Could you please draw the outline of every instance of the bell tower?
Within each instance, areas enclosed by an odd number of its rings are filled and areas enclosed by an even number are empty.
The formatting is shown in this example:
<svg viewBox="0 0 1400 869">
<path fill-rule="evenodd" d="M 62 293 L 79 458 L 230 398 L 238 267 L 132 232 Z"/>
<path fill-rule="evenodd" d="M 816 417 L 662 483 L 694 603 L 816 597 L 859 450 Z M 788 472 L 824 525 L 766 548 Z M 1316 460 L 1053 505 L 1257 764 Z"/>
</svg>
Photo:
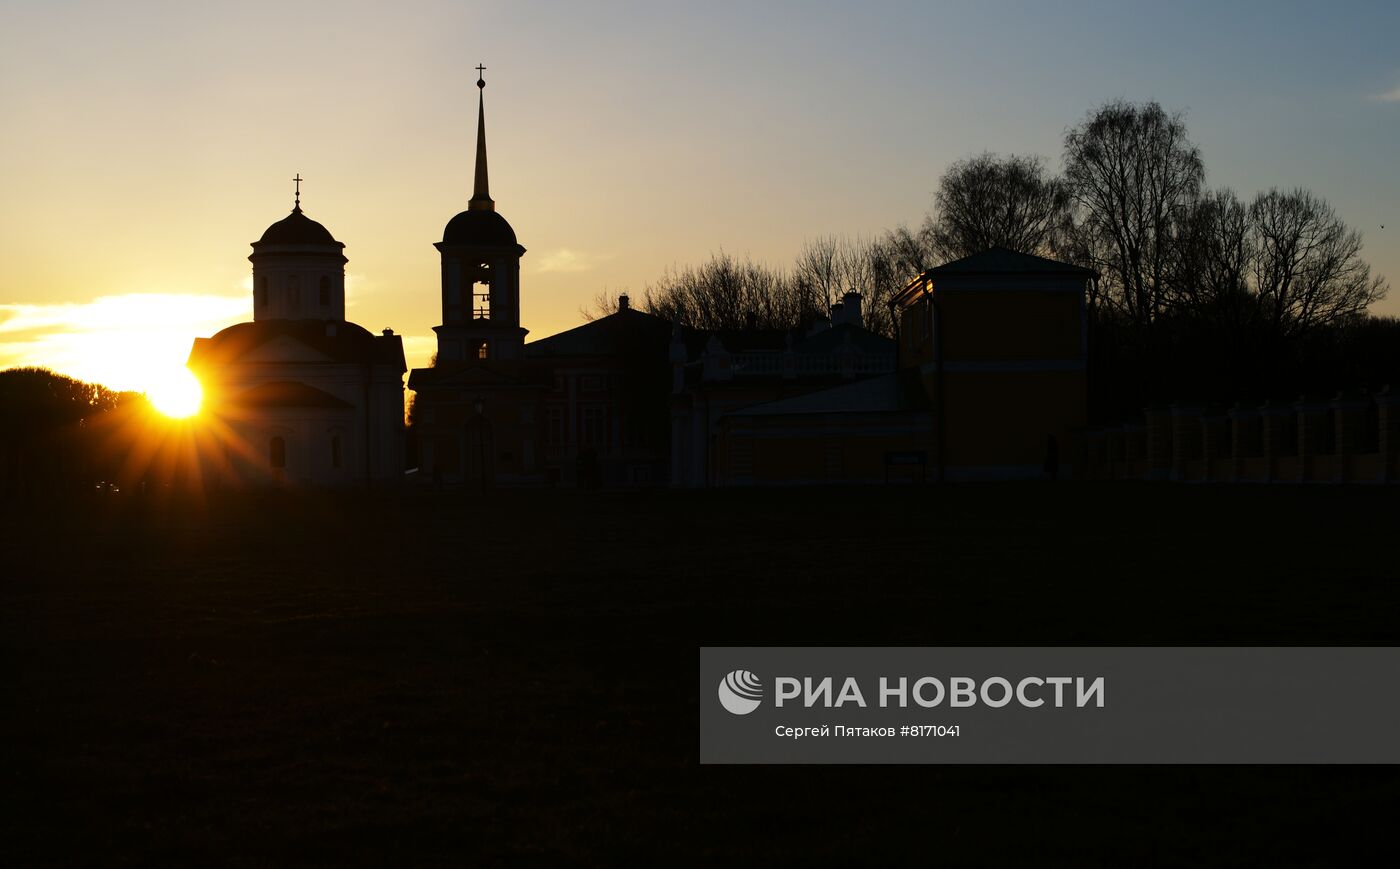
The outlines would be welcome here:
<svg viewBox="0 0 1400 869">
<path fill-rule="evenodd" d="M 484 66 L 478 66 L 479 105 L 474 190 L 467 209 L 451 219 L 444 230 L 443 240 L 435 245 L 441 256 L 442 325 L 433 328 L 438 337 L 438 364 L 521 360 L 526 329 L 520 327 L 519 262 L 525 251 L 508 222 L 497 212 L 489 191 L 484 115 Z"/>
</svg>

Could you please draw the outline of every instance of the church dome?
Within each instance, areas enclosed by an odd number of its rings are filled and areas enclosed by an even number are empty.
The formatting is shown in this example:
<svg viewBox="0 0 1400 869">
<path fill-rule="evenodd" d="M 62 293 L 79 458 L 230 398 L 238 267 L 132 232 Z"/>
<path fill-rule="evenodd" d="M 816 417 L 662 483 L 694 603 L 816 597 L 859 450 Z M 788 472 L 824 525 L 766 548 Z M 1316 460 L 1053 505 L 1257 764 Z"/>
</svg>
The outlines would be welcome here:
<svg viewBox="0 0 1400 869">
<path fill-rule="evenodd" d="M 269 226 L 260 239 L 258 244 L 329 245 L 339 244 L 322 224 L 306 217 L 299 207 L 286 217 Z"/>
<path fill-rule="evenodd" d="M 468 210 L 460 213 L 451 219 L 444 230 L 443 243 L 448 245 L 513 246 L 517 244 L 516 236 L 510 224 L 498 213 L 493 210 Z"/>
</svg>

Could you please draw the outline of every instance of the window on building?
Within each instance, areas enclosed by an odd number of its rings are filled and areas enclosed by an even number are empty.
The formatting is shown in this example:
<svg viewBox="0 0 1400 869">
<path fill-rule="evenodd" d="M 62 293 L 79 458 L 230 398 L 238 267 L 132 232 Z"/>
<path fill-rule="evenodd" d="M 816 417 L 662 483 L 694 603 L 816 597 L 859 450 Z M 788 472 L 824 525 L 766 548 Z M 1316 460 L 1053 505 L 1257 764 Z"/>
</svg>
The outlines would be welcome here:
<svg viewBox="0 0 1400 869">
<path fill-rule="evenodd" d="M 491 293 L 492 271 L 490 263 L 477 263 L 469 267 L 468 279 L 470 284 L 472 312 L 472 319 L 491 320 Z"/>
<path fill-rule="evenodd" d="M 583 408 L 580 444 L 590 446 L 601 446 L 605 443 L 604 416 L 604 408 L 598 404 Z"/>
<path fill-rule="evenodd" d="M 489 355 L 489 342 L 485 341 L 482 341 L 477 343 L 476 352 L 476 358 L 480 360 L 488 359 Z"/>
<path fill-rule="evenodd" d="M 330 305 L 330 280 L 328 276 L 323 276 L 320 278 L 319 291 L 319 304 L 324 307 Z"/>
<path fill-rule="evenodd" d="M 269 282 L 269 278 L 265 275 L 259 277 L 258 281 L 257 304 L 264 307 L 268 304 Z"/>
<path fill-rule="evenodd" d="M 1316 423 L 1316 448 L 1312 451 L 1316 455 L 1332 455 L 1336 453 L 1336 433 L 1335 412 L 1323 414 Z"/>
<path fill-rule="evenodd" d="M 549 446 L 560 446 L 564 444 L 565 438 L 563 408 L 557 406 L 548 408 L 547 415 L 547 435 Z"/>
<path fill-rule="evenodd" d="M 270 466 L 279 469 L 286 467 L 286 449 L 285 440 L 279 436 L 275 436 L 270 439 L 269 452 Z"/>
<path fill-rule="evenodd" d="M 1297 419 L 1294 414 L 1290 413 L 1277 419 L 1275 437 L 1276 455 L 1288 457 L 1297 455 L 1298 442 Z"/>
<path fill-rule="evenodd" d="M 333 435 L 331 439 L 331 461 L 332 467 L 338 469 L 342 467 L 342 447 L 340 435 Z"/>
<path fill-rule="evenodd" d="M 487 320 L 491 319 L 491 297 L 489 283 L 476 283 L 472 287 L 473 318 Z"/>
<path fill-rule="evenodd" d="M 1356 452 L 1363 453 L 1379 452 L 1379 405 L 1374 401 L 1370 401 L 1362 415 L 1361 428 L 1356 433 L 1354 444 Z"/>
</svg>

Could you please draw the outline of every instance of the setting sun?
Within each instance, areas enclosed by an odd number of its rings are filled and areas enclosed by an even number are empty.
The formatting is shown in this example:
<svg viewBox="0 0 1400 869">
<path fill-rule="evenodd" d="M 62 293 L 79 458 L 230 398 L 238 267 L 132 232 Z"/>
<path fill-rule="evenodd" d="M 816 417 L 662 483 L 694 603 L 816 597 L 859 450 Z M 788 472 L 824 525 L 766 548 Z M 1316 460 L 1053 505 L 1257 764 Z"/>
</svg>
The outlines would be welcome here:
<svg viewBox="0 0 1400 869">
<path fill-rule="evenodd" d="M 192 416 L 199 411 L 202 400 L 202 388 L 197 378 L 187 370 L 181 369 L 147 389 L 146 396 L 151 403 L 160 413 L 173 418 L 184 418 Z"/>
</svg>

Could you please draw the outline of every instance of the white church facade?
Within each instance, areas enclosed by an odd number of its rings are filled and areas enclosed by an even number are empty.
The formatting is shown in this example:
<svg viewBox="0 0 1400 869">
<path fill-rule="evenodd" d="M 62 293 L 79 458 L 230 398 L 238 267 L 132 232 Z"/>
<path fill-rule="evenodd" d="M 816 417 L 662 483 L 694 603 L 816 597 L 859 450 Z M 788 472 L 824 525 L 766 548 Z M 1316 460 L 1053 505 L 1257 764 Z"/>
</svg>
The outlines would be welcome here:
<svg viewBox="0 0 1400 869">
<path fill-rule="evenodd" d="M 379 336 L 345 319 L 344 245 L 301 210 L 299 192 L 291 215 L 271 225 L 252 247 L 254 320 L 231 326 L 208 338 L 196 338 L 186 364 L 204 386 L 206 440 L 201 450 L 201 475 L 214 486 L 362 487 L 396 484 L 402 478 L 404 449 L 404 357 L 401 339 L 386 328 Z"/>
</svg>

